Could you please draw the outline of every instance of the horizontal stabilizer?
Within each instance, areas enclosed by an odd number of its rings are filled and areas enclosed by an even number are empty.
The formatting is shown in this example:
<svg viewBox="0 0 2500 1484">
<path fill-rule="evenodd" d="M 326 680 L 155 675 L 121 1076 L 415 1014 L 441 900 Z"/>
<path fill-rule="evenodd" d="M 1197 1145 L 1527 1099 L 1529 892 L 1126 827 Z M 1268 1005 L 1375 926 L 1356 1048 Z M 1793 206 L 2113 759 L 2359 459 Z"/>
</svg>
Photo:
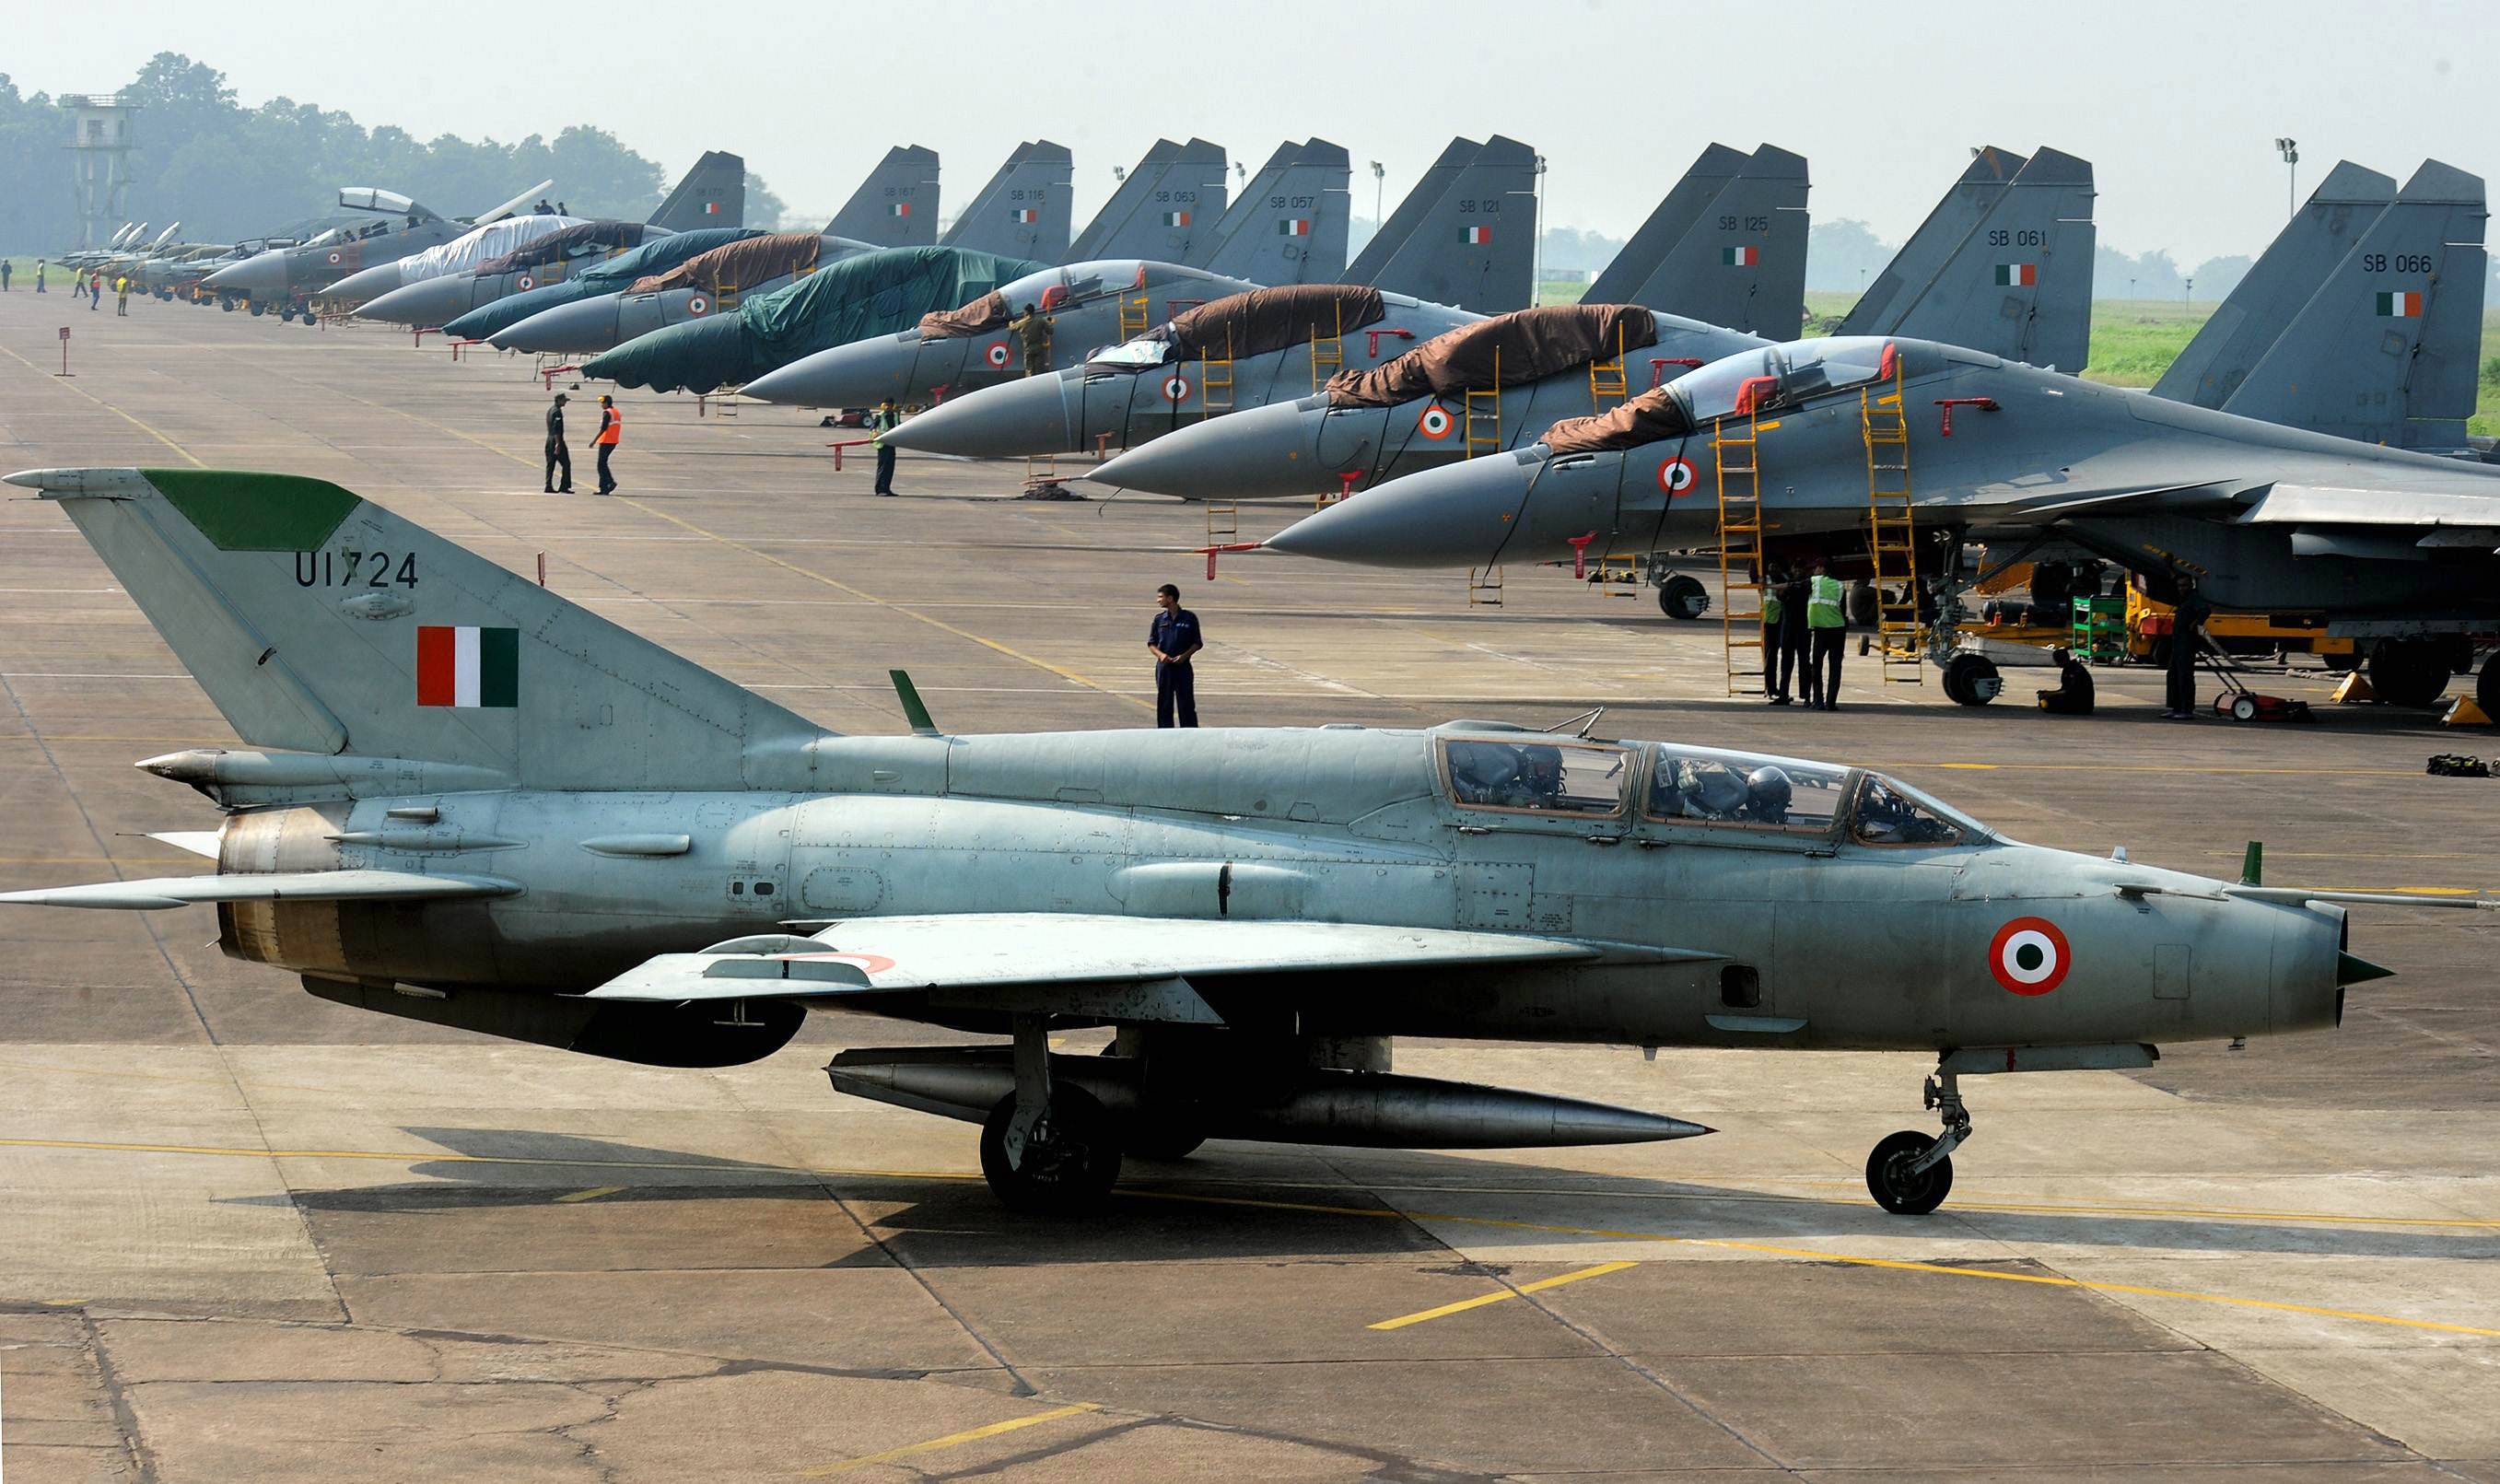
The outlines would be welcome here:
<svg viewBox="0 0 2500 1484">
<path fill-rule="evenodd" d="M 0 904 L 134 910 L 153 910 L 206 903 L 259 901 L 352 901 L 433 900 L 511 896 L 521 890 L 516 883 L 493 877 L 433 874 L 378 870 L 218 874 L 185 877 L 161 877 L 0 893 Z"/>
<path fill-rule="evenodd" d="M 719 952 L 661 955 L 588 993 L 591 999 L 656 1002 L 810 997 L 1160 980 L 1176 977 L 1545 964 L 1636 955 L 1646 961 L 1706 958 L 1710 955 L 1504 934 L 1303 921 L 1129 917 L 1094 914 L 970 913 L 856 918 L 815 934 L 810 951 Z"/>
</svg>

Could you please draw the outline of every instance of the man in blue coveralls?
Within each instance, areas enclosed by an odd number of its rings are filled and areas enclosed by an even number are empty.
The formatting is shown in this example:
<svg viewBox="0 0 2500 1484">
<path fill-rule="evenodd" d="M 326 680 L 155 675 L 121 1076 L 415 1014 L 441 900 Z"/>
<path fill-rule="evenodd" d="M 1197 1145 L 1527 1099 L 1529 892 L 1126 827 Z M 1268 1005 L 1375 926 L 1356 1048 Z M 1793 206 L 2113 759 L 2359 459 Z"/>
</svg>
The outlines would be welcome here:
<svg viewBox="0 0 2500 1484">
<path fill-rule="evenodd" d="M 1147 646 L 1156 659 L 1158 728 L 1195 728 L 1199 725 L 1195 702 L 1192 657 L 1202 648 L 1202 635 L 1197 615 L 1180 607 L 1178 587 L 1167 582 L 1157 590 L 1158 611 L 1150 625 Z"/>
</svg>

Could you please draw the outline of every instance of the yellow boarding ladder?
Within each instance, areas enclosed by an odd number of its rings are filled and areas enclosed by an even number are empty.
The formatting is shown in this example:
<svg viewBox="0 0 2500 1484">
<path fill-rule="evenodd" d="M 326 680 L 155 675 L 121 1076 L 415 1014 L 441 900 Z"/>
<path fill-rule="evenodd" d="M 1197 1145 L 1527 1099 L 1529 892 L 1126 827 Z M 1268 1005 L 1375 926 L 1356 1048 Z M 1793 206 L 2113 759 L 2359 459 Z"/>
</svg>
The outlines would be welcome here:
<svg viewBox="0 0 2500 1484">
<path fill-rule="evenodd" d="M 1609 398 L 1618 403 L 1628 399 L 1628 387 L 1625 365 L 1624 330 L 1618 325 L 1618 344 L 1613 359 L 1592 361 L 1588 373 L 1593 408 L 1593 415 L 1606 411 Z"/>
<path fill-rule="evenodd" d="M 1230 503 L 1218 504 L 1210 503 L 1205 506 L 1207 544 L 1210 547 L 1234 544 L 1240 539 L 1236 505 Z"/>
<path fill-rule="evenodd" d="M 1314 323 L 1310 351 L 1312 392 L 1317 394 L 1332 375 L 1343 367 L 1343 304 L 1335 305 L 1333 334 L 1323 337 L 1319 332 L 1319 326 Z"/>
<path fill-rule="evenodd" d="M 1225 353 L 1221 358 L 1210 356 L 1201 358 L 1201 421 L 1235 409 L 1232 328 L 1228 324 Z"/>
<path fill-rule="evenodd" d="M 1760 484 L 1758 413 L 1748 408 L 1740 424 L 1735 413 L 1722 418 L 1713 430 L 1712 444 L 1718 502 L 1718 552 L 1722 593 L 1720 606 L 1727 693 L 1731 696 L 1764 695 L 1762 676 L 1763 518 Z"/>
<path fill-rule="evenodd" d="M 1497 345 L 1495 351 L 1492 387 L 1484 390 L 1468 389 L 1463 391 L 1464 456 L 1470 459 L 1482 452 L 1488 454 L 1499 452 L 1504 443 L 1500 410 L 1500 348 Z"/>
<path fill-rule="evenodd" d="M 1151 327 L 1150 313 L 1150 296 L 1139 295 L 1132 299 L 1124 299 L 1117 305 L 1118 320 L 1118 341 L 1125 342 L 1143 334 Z"/>
<path fill-rule="evenodd" d="M 1924 683 L 1918 595 L 1918 576 L 1908 439 L 1901 378 L 1897 370 L 1889 391 L 1878 392 L 1882 383 L 1861 389 L 1861 425 L 1869 478 L 1869 545 L 1873 581 L 1878 593 L 1878 646 L 1881 676 L 1886 682 Z M 1887 584 L 1895 580 L 1899 583 L 1896 598 Z"/>
</svg>

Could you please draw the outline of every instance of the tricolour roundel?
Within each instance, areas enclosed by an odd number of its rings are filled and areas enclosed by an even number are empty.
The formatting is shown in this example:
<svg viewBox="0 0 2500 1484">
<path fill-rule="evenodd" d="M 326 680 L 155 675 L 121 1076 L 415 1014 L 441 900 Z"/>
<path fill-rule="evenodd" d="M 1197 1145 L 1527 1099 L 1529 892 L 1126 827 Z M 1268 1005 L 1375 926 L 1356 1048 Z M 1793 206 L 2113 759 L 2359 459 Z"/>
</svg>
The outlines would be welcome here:
<svg viewBox="0 0 2500 1484">
<path fill-rule="evenodd" d="M 994 368 L 1003 369 L 1010 364 L 1011 354 L 1008 346 L 1003 342 L 992 342 L 984 352 L 987 363 Z"/>
<path fill-rule="evenodd" d="M 536 287 L 536 281 L 534 276 L 525 273 L 519 276 L 516 281 L 516 287 L 520 290 L 526 291 Z"/>
<path fill-rule="evenodd" d="M 1191 383 L 1185 376 L 1174 375 L 1168 378 L 1163 386 L 1163 394 L 1168 402 L 1179 404 L 1188 398 L 1192 390 Z"/>
<path fill-rule="evenodd" d="M 1420 435 L 1428 440 L 1438 441 L 1446 439 L 1454 429 L 1455 419 L 1451 412 L 1436 402 L 1428 406 L 1419 417 L 1417 428 Z"/>
<path fill-rule="evenodd" d="M 327 263 L 334 266 L 341 264 L 343 260 L 342 253 L 338 250 L 330 250 L 327 255 Z"/>
<path fill-rule="evenodd" d="M 2054 924 L 2040 917 L 2021 917 L 2008 922 L 1995 934 L 1990 948 L 1990 969 L 2001 986 L 2011 993 L 2027 996 L 2044 995 L 2059 986 L 2070 967 L 2070 950 L 2063 933 Z"/>
<path fill-rule="evenodd" d="M 1661 465 L 1658 476 L 1659 484 L 1670 497 L 1682 494 L 1694 486 L 1696 477 L 1694 465 L 1687 459 L 1678 457 L 1668 459 Z"/>
<path fill-rule="evenodd" d="M 707 313 L 710 306 L 707 299 L 701 294 L 690 297 L 686 309 L 691 315 L 702 315 Z"/>
</svg>

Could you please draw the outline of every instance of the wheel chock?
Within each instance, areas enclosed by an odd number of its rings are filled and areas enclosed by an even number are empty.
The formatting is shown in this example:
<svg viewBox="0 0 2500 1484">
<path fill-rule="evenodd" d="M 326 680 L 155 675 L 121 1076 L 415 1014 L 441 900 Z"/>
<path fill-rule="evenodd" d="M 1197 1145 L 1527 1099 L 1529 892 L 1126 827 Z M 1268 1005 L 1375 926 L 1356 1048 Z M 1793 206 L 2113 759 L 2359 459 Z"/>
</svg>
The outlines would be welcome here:
<svg viewBox="0 0 2500 1484">
<path fill-rule="evenodd" d="M 2459 695 L 2442 718 L 2442 724 L 2448 726 L 2492 726 L 2494 720 L 2483 710 L 2471 695 Z"/>
<path fill-rule="evenodd" d="M 2347 675 L 2331 696 L 2332 703 L 2351 705 L 2377 703 L 2378 698 L 2362 672 L 2356 669 Z"/>
</svg>

